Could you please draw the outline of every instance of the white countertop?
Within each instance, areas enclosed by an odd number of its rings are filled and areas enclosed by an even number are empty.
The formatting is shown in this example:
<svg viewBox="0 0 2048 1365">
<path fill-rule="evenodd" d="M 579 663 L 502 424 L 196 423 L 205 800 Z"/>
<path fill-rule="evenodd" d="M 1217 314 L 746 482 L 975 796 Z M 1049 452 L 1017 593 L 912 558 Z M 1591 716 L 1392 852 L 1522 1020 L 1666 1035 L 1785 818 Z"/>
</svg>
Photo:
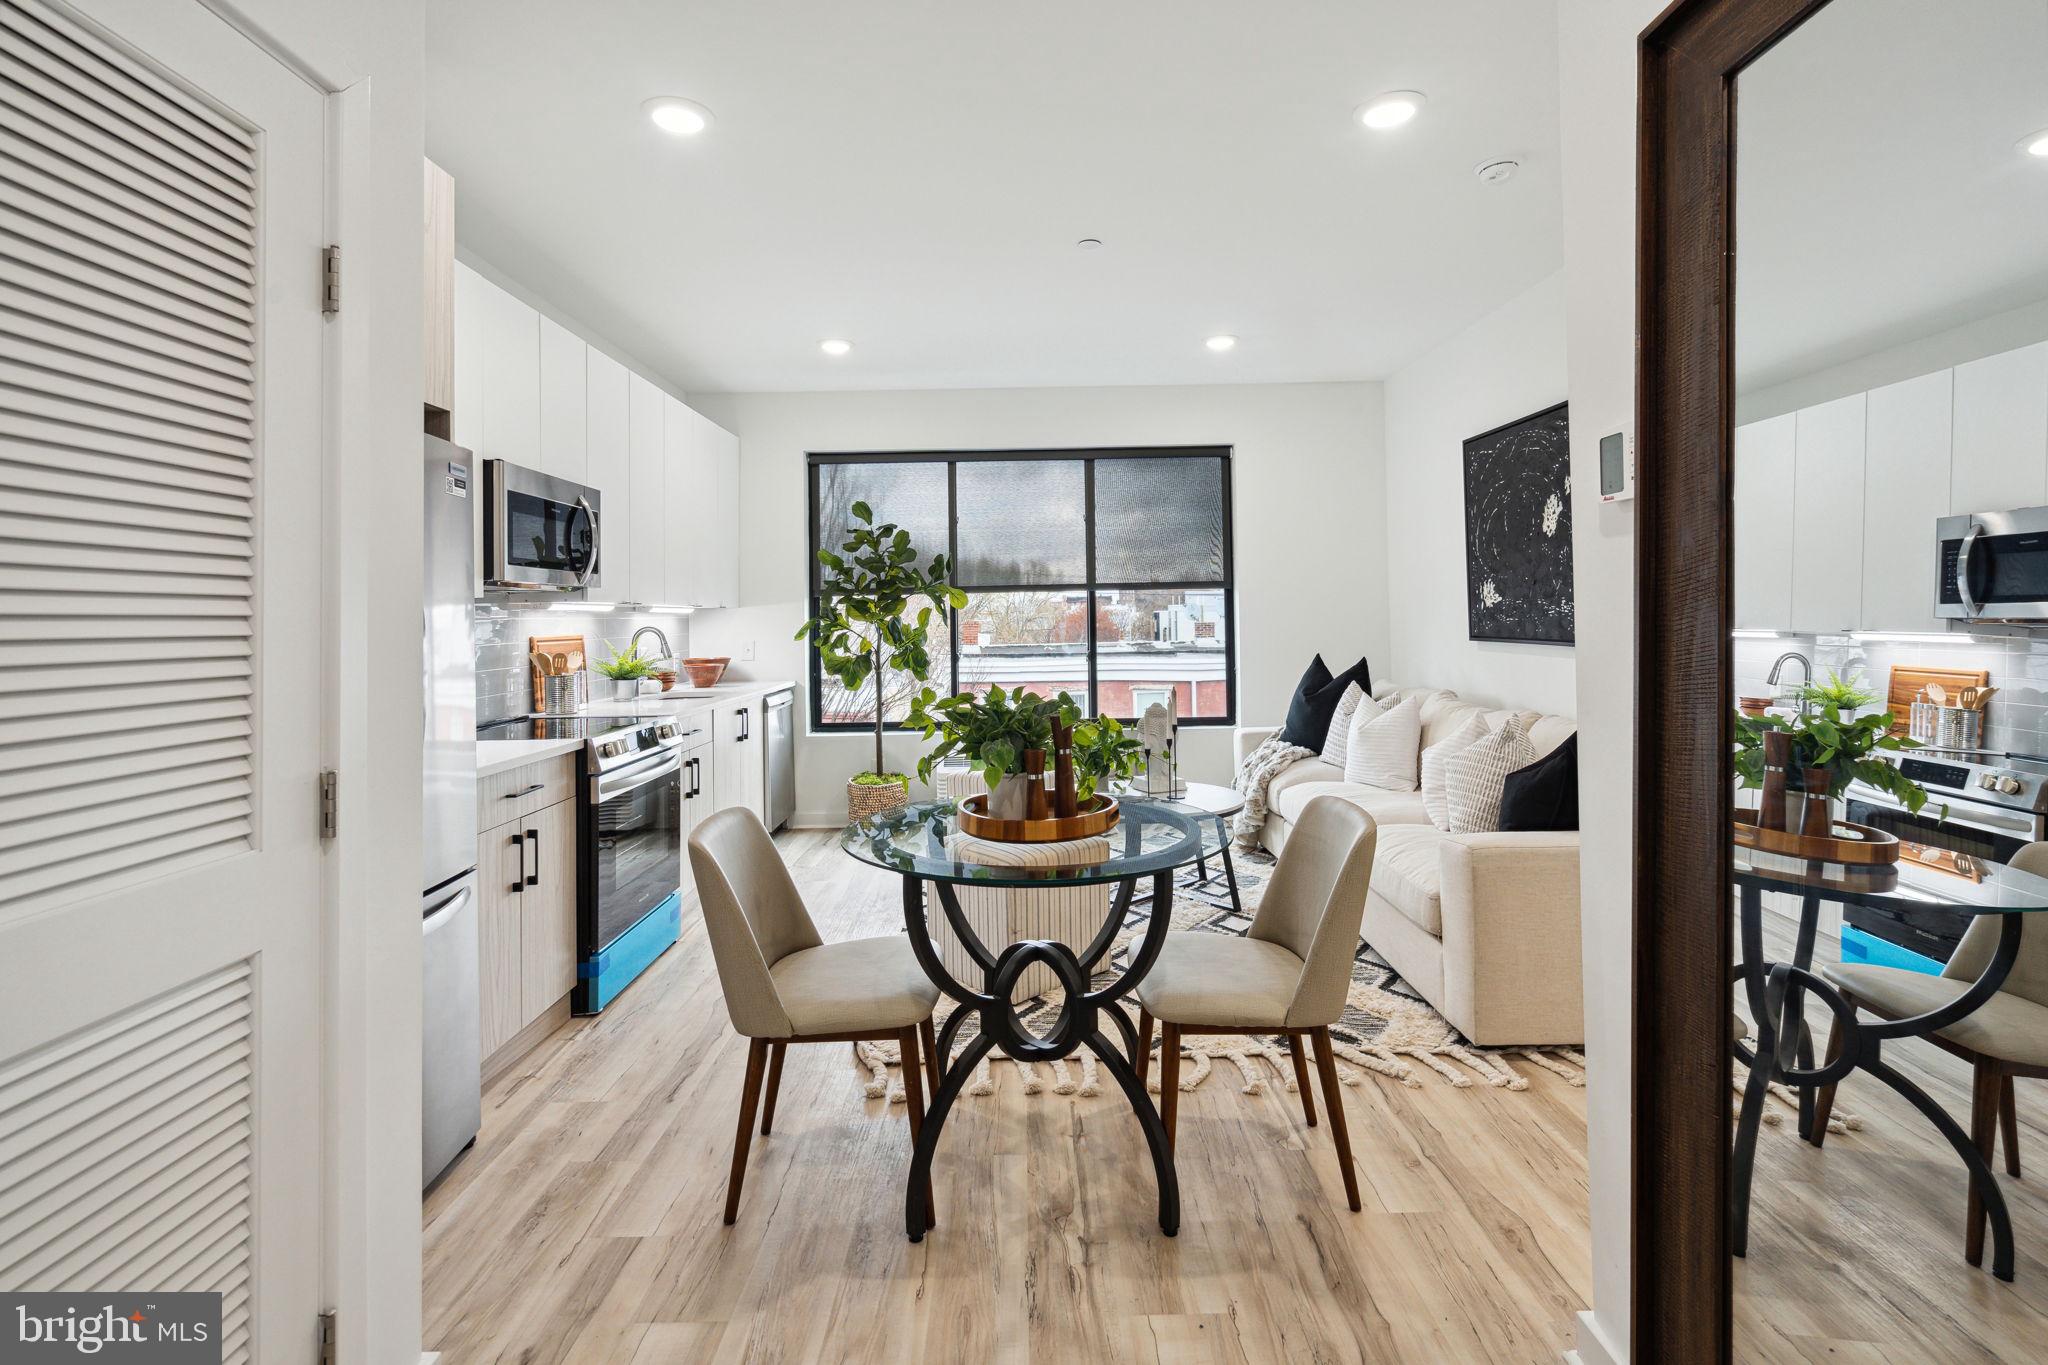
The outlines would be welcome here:
<svg viewBox="0 0 2048 1365">
<path fill-rule="evenodd" d="M 712 708 L 724 700 L 740 700 L 792 689 L 794 684 L 788 681 L 767 680 L 723 683 L 711 689 L 677 688 L 665 693 L 616 702 L 593 702 L 585 714 L 617 716 L 660 716 L 681 715 Z M 548 739 L 544 740 L 489 740 L 476 743 L 477 776 L 486 777 L 582 749 L 583 739 Z"/>
</svg>

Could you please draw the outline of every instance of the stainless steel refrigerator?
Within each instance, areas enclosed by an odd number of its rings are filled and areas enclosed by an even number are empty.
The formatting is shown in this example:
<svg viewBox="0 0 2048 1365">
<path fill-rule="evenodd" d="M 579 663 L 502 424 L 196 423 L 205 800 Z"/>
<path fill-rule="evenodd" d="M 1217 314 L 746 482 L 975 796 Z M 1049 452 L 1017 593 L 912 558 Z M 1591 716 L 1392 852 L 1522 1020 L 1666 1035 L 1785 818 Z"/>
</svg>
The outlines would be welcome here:
<svg viewBox="0 0 2048 1365">
<path fill-rule="evenodd" d="M 480 1127 L 480 1021 L 479 1014 L 474 644 L 472 639 L 474 462 L 469 452 L 430 435 L 425 438 L 423 602 L 423 931 L 424 945 L 423 1185 L 430 1185 L 473 1140 Z"/>
</svg>

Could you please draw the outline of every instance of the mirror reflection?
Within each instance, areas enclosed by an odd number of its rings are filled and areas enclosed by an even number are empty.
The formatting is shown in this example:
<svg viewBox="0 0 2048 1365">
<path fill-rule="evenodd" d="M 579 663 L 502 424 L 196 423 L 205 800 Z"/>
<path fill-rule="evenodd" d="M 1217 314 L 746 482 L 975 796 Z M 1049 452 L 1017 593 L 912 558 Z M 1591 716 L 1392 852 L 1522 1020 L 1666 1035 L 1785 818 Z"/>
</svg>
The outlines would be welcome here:
<svg viewBox="0 0 2048 1365">
<path fill-rule="evenodd" d="M 1735 744 L 1733 1048 L 1737 1120 L 1732 1138 L 1738 1360 L 2037 1358 L 2048 1335 L 2048 1197 L 2022 1171 L 2048 1159 L 2048 4 L 2040 0 L 1832 0 L 1737 81 L 1733 653 Z"/>
</svg>

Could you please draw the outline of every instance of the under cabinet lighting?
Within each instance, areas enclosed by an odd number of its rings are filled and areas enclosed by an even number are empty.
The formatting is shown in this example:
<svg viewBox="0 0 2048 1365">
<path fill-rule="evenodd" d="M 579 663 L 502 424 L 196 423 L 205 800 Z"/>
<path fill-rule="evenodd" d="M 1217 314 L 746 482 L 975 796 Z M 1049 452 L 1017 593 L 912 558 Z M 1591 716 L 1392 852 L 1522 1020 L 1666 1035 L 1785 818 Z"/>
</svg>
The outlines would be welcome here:
<svg viewBox="0 0 2048 1365">
<path fill-rule="evenodd" d="M 552 612 L 581 613 L 611 612 L 617 609 L 617 603 L 575 601 L 550 603 L 547 609 Z"/>
<path fill-rule="evenodd" d="M 1731 638 L 1740 639 L 1774 639 L 1781 638 L 1781 633 L 1774 630 L 1736 629 L 1730 631 Z"/>
<path fill-rule="evenodd" d="M 1935 643 L 1949 643 L 1972 644 L 1977 643 L 1977 637 L 1966 633 L 1922 632 L 1850 632 L 1850 638 L 1860 642 Z"/>
<path fill-rule="evenodd" d="M 1238 340 L 1236 336 L 1227 334 L 1219 334 L 1208 337 L 1205 342 L 1206 347 L 1213 352 L 1223 353 L 1234 349 Z"/>
<path fill-rule="evenodd" d="M 822 340 L 819 344 L 821 351 L 829 356 L 838 357 L 847 355 L 852 350 L 852 342 L 843 339 L 833 338 Z"/>
<path fill-rule="evenodd" d="M 641 608 L 646 612 L 651 613 L 687 615 L 693 613 L 696 607 L 687 605 L 649 604 Z"/>
</svg>

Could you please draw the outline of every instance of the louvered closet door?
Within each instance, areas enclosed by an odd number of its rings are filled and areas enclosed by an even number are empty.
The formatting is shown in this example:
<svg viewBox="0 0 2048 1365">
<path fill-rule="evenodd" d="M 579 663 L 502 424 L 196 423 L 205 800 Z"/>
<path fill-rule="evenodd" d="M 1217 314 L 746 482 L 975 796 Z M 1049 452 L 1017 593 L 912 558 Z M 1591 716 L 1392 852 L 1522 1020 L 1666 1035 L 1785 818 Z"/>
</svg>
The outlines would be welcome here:
<svg viewBox="0 0 2048 1365">
<path fill-rule="evenodd" d="M 193 0 L 89 0 L 78 9 L 32 0 L 0 0 L 0 1289 L 220 1290 L 228 1360 L 308 1359 L 319 1284 L 321 903 L 316 807 L 321 639 L 322 325 L 318 281 L 325 180 L 324 97 Z"/>
</svg>

